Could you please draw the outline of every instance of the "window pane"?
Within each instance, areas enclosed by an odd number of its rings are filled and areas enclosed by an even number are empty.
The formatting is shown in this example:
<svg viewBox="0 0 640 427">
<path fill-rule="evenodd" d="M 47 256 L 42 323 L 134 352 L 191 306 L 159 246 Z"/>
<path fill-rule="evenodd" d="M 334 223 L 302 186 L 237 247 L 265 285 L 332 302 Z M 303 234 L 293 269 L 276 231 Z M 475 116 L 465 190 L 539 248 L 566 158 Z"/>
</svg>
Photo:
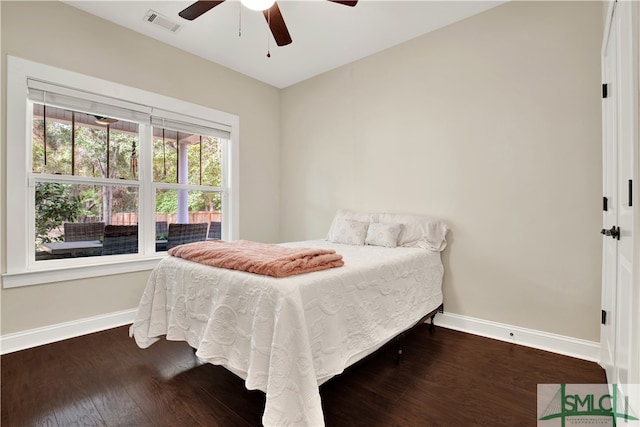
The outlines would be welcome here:
<svg viewBox="0 0 640 427">
<path fill-rule="evenodd" d="M 177 132 L 159 128 L 153 128 L 153 141 L 154 151 L 153 155 L 154 177 L 154 182 L 177 183 L 177 136 Z"/>
<path fill-rule="evenodd" d="M 125 179 L 136 180 L 138 175 L 138 159 L 139 135 L 137 123 L 106 118 L 39 104 L 33 104 L 33 172 L 92 177 Z M 70 132 L 73 126 L 74 132 Z"/>
<path fill-rule="evenodd" d="M 220 186 L 222 182 L 221 159 L 221 144 L 219 139 L 213 137 L 169 130 L 155 127 L 154 132 L 154 154 L 153 158 L 154 168 L 154 181 L 158 182 L 213 186 Z"/>
<path fill-rule="evenodd" d="M 76 165 L 75 174 L 82 176 L 93 177 L 107 177 L 107 173 L 106 162 L 107 158 L 106 153 L 106 131 L 97 127 L 92 127 L 85 125 L 76 125 L 76 138 L 75 148 L 77 152 L 75 157 Z"/>
<path fill-rule="evenodd" d="M 216 186 L 222 186 L 222 154 L 223 139 L 208 137 L 203 140 L 203 185 Z"/>
<path fill-rule="evenodd" d="M 138 217 L 138 188 L 134 187 L 37 182 L 35 194 L 35 230 L 36 260 L 91 256 L 124 253 L 138 253 L 137 229 Z M 120 228 L 104 235 L 106 225 L 134 226 L 128 229 Z"/>
<path fill-rule="evenodd" d="M 161 244 L 160 240 L 172 240 L 171 231 L 171 224 L 189 224 L 202 223 L 207 224 L 204 235 L 195 240 L 216 239 L 221 239 L 221 194 L 217 192 L 210 192 L 166 189 L 158 189 L 156 193 L 156 250 L 166 250 Z"/>
<path fill-rule="evenodd" d="M 33 172 L 70 175 L 71 173 L 72 156 L 71 137 L 71 112 L 57 108 L 51 107 L 46 107 L 40 104 L 34 104 L 33 113 Z"/>
</svg>

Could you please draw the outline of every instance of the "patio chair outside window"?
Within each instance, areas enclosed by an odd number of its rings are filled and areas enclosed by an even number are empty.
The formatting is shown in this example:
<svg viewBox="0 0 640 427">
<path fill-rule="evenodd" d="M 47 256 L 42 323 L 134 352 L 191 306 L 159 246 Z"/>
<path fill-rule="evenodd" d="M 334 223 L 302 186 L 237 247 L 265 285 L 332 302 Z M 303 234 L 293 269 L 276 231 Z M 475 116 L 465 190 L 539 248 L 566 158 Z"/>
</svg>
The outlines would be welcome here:
<svg viewBox="0 0 640 427">
<path fill-rule="evenodd" d="M 156 229 L 156 239 L 162 238 L 166 238 L 168 231 L 168 222 L 166 221 L 156 221 L 155 225 Z"/>
<path fill-rule="evenodd" d="M 138 253 L 138 225 L 106 225 L 104 231 L 104 238 L 102 251 L 102 255 L 128 254 L 133 253 Z"/>
<path fill-rule="evenodd" d="M 207 235 L 207 240 L 220 240 L 221 238 L 221 222 L 217 221 L 212 221 L 214 222 L 210 222 L 208 236 Z"/>
<path fill-rule="evenodd" d="M 182 244 L 206 240 L 208 224 L 206 223 L 180 224 L 171 223 L 168 227 L 168 235 L 167 250 Z"/>
<path fill-rule="evenodd" d="M 105 222 L 66 222 L 64 225 L 64 240 L 69 242 L 72 241 L 87 241 L 100 240 L 104 237 Z"/>
</svg>

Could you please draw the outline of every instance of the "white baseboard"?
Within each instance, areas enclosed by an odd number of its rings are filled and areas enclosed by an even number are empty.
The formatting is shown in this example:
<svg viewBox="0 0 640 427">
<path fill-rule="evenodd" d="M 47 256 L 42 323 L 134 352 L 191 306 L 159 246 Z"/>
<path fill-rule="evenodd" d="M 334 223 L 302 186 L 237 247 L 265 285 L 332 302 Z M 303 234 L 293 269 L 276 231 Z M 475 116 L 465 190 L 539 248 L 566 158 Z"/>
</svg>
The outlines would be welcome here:
<svg viewBox="0 0 640 427">
<path fill-rule="evenodd" d="M 600 353 L 600 343 L 499 323 L 446 312 L 437 314 L 435 318 L 435 325 L 481 336 L 570 356 L 599 363 Z M 11 334 L 0 336 L 0 354 L 5 354 L 116 327 L 132 323 L 136 313 L 137 309 L 131 309 L 48 326 Z"/>
<path fill-rule="evenodd" d="M 132 323 L 134 319 L 137 309 L 130 309 L 82 319 L 29 330 L 0 336 L 0 354 L 5 354 L 58 341 L 59 341 Z"/>
<path fill-rule="evenodd" d="M 524 328 L 509 325 L 445 312 L 436 314 L 434 323 L 438 326 L 499 340 L 569 356 L 598 363 L 600 358 L 600 343 Z"/>
</svg>

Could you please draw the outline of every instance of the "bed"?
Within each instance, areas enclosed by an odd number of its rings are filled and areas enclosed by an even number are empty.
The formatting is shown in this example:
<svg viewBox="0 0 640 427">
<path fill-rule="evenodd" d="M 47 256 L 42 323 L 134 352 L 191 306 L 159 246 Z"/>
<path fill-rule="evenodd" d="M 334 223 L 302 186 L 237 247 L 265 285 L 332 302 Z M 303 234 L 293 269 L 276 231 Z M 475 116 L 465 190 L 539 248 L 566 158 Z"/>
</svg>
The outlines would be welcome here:
<svg viewBox="0 0 640 427">
<path fill-rule="evenodd" d="M 346 243 L 331 234 L 341 227 L 335 218 L 327 239 L 281 244 L 293 248 L 320 248 L 334 250 L 343 257 L 345 266 L 280 278 L 209 266 L 171 256 L 164 258 L 152 272 L 144 292 L 130 333 L 141 348 L 147 348 L 163 336 L 168 340 L 185 341 L 196 350 L 196 355 L 207 362 L 222 366 L 244 379 L 247 389 L 261 390 L 267 395 L 262 422 L 266 426 L 324 426 L 319 386 L 413 326 L 442 305 L 443 267 L 440 254 L 445 245 L 446 225 L 438 226 L 444 242 L 431 249 L 415 245 L 407 247 Z M 395 234 L 396 243 L 402 243 L 402 235 Z M 335 216 L 345 217 L 345 210 Z"/>
</svg>

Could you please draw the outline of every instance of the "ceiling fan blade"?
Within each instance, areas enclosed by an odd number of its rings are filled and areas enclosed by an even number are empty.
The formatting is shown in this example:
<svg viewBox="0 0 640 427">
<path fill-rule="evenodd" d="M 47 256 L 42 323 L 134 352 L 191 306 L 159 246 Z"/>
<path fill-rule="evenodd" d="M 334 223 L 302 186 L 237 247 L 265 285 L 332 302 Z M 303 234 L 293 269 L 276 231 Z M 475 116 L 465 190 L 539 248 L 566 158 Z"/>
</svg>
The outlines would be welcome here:
<svg viewBox="0 0 640 427">
<path fill-rule="evenodd" d="M 356 5 L 358 2 L 358 0 L 347 1 L 341 0 L 327 0 L 329 1 L 352 7 L 356 6 Z"/>
<path fill-rule="evenodd" d="M 268 9 L 263 11 L 263 14 L 269 25 L 269 26 L 277 45 L 280 46 L 284 46 L 292 43 L 292 40 L 283 18 L 277 3 L 275 3 L 272 7 Z"/>
<path fill-rule="evenodd" d="M 179 16 L 185 19 L 189 20 L 193 20 L 197 18 L 206 12 L 225 1 L 224 0 L 214 1 L 197 1 L 186 8 L 179 12 Z"/>
</svg>

